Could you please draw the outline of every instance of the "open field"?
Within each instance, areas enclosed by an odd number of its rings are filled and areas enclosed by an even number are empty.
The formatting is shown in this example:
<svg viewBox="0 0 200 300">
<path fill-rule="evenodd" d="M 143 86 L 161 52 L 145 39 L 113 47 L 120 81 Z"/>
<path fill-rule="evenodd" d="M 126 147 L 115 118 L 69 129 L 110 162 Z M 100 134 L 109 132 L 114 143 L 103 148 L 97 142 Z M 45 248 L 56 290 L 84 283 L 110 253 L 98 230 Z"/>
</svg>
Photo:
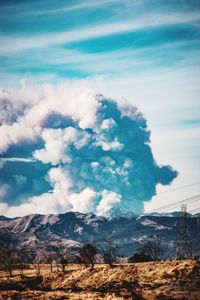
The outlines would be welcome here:
<svg viewBox="0 0 200 300">
<path fill-rule="evenodd" d="M 65 273 L 57 272 L 55 268 L 53 273 L 50 273 L 50 269 L 49 265 L 42 265 L 41 270 L 41 274 L 37 275 L 33 265 L 26 266 L 23 277 L 19 275 L 19 270 L 15 270 L 13 278 L 9 278 L 5 271 L 0 271 L 0 299 L 11 299 L 15 300 L 20 299 L 52 299 L 50 300 L 65 299 L 137 299 L 135 300 L 144 299 L 150 300 L 157 299 L 200 299 L 200 262 L 188 260 L 186 261 L 152 262 L 144 263 L 139 263 L 116 265 L 111 268 L 107 265 L 102 264 L 96 265 L 94 270 L 91 271 L 82 265 L 69 265 Z"/>
</svg>

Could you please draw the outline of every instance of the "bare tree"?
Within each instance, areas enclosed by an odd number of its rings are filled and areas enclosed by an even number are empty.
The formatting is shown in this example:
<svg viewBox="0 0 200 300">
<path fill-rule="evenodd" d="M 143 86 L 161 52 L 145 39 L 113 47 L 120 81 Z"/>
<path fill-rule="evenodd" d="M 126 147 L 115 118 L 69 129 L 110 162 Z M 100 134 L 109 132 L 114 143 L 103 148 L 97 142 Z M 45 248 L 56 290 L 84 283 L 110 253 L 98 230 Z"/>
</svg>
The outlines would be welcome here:
<svg viewBox="0 0 200 300">
<path fill-rule="evenodd" d="M 25 245 L 24 245 L 20 247 L 18 251 L 19 256 L 18 257 L 19 267 L 20 271 L 20 275 L 23 276 L 24 274 L 24 270 L 25 264 L 28 259 L 29 256 L 28 255 L 29 250 L 27 246 Z"/>
<path fill-rule="evenodd" d="M 36 271 L 36 275 L 38 275 L 39 276 L 41 272 L 40 261 L 40 259 L 38 253 L 36 255 L 35 261 L 33 262 L 35 262 L 34 266 Z"/>
<path fill-rule="evenodd" d="M 41 251 L 44 258 L 44 261 L 48 264 L 50 264 L 50 271 L 52 274 L 53 270 L 53 262 L 55 254 L 54 252 L 54 248 L 50 239 L 48 238 L 45 242 L 43 246 L 42 244 L 42 249 Z"/>
<path fill-rule="evenodd" d="M 44 263 L 45 259 L 43 252 L 43 247 L 42 243 L 41 243 L 37 240 L 34 241 L 34 242 L 29 248 L 27 255 L 29 259 L 30 262 L 31 260 L 33 264 L 36 271 L 36 275 L 40 275 L 41 271 L 41 264 Z"/>
<path fill-rule="evenodd" d="M 107 265 L 108 263 L 110 267 L 112 267 L 114 262 L 116 261 L 117 253 L 117 246 L 114 245 L 111 240 L 106 240 L 104 244 L 105 245 L 105 249 L 103 255 L 104 261 Z"/>
<path fill-rule="evenodd" d="M 86 267 L 90 266 L 90 269 L 93 270 L 94 268 L 95 261 L 95 257 L 98 252 L 97 253 L 97 249 L 95 245 L 90 243 L 87 243 L 80 247 L 79 252 L 80 257 L 82 261 L 85 265 Z"/>
<path fill-rule="evenodd" d="M 147 262 L 152 260 L 150 256 L 144 253 L 143 250 L 140 250 L 130 257 L 128 259 L 129 262 Z"/>
<path fill-rule="evenodd" d="M 17 247 L 17 241 L 13 233 L 9 230 L 2 229 L 0 232 L 0 252 L 1 254 L 0 259 L 0 263 L 2 263 L 7 271 L 8 271 L 10 276 L 12 277 L 13 275 L 13 269 L 17 262 L 18 262 L 19 254 L 19 250 Z"/>
<path fill-rule="evenodd" d="M 63 274 L 66 270 L 66 266 L 73 260 L 74 256 L 69 250 L 65 244 L 61 241 L 58 241 L 54 249 L 53 255 L 55 259 L 57 266 L 57 271 L 59 268 L 59 263 L 61 266 Z"/>
<path fill-rule="evenodd" d="M 163 251 L 161 247 L 161 243 L 159 238 L 158 237 L 154 235 L 151 235 L 147 237 L 141 250 L 144 254 L 145 256 L 151 258 L 149 259 L 155 261 L 159 259 Z"/>
</svg>

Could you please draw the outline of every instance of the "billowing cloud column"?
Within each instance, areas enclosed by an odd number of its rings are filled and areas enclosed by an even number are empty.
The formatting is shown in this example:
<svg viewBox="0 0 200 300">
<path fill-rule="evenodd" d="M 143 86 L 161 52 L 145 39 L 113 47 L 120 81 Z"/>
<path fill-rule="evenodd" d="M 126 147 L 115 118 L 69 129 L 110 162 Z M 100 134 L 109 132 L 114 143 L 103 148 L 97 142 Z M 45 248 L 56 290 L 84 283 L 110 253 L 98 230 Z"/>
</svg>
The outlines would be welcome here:
<svg viewBox="0 0 200 300">
<path fill-rule="evenodd" d="M 8 107 L 14 107 L 12 99 L 15 95 L 15 107 L 18 103 L 18 116 L 16 116 L 16 109 L 10 109 L 10 113 L 1 121 L 2 125 L 0 129 L 1 168 L 6 170 L 6 176 L 2 171 L 1 180 L 1 186 L 4 187 L 1 201 L 7 210 L 7 214 L 13 215 L 15 210 L 20 215 L 20 210 L 24 212 L 24 205 L 27 209 L 26 213 L 35 212 L 60 212 L 69 211 L 92 212 L 103 215 L 112 209 L 117 215 L 124 211 L 137 213 L 142 211 L 144 201 L 149 201 L 156 192 L 156 185 L 159 183 L 167 185 L 178 175 L 170 166 L 159 166 L 154 159 L 150 146 L 150 132 L 147 128 L 147 122 L 143 115 L 134 106 L 119 106 L 116 102 L 95 93 L 82 85 L 66 86 L 62 85 L 55 87 L 51 87 L 39 90 L 38 94 L 34 94 L 35 98 L 28 102 L 28 93 L 21 92 L 21 98 L 12 93 L 7 92 L 3 99 L 5 113 Z M 25 169 L 25 163 L 34 172 L 28 173 Z M 18 193 L 11 189 L 21 185 Z M 19 176 L 23 176 L 23 180 L 19 183 Z M 25 109 L 21 110 L 22 104 Z"/>
</svg>

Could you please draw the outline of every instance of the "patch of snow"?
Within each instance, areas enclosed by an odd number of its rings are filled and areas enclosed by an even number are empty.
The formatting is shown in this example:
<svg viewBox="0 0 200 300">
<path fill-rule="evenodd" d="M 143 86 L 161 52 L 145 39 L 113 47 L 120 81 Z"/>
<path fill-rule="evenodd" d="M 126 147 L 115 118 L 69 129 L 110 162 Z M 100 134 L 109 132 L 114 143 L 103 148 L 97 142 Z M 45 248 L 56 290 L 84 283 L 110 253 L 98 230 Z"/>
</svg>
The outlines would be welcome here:
<svg viewBox="0 0 200 300">
<path fill-rule="evenodd" d="M 141 220 L 141 224 L 144 226 L 150 226 L 156 229 L 161 230 L 168 228 L 166 227 L 165 226 L 158 223 L 154 221 L 147 218 L 145 218 L 142 222 Z"/>
<path fill-rule="evenodd" d="M 56 223 L 58 220 L 59 222 L 59 216 L 57 215 L 44 215 L 43 219 L 41 223 L 43 225 L 49 224 L 52 225 Z"/>
<path fill-rule="evenodd" d="M 144 243 L 142 242 L 147 239 L 148 236 L 146 235 L 141 236 L 139 239 L 138 237 L 138 242 L 140 243 Z"/>
<path fill-rule="evenodd" d="M 78 225 L 76 225 L 74 229 L 74 232 L 78 233 L 79 235 L 82 234 L 83 230 L 83 227 L 82 227 Z"/>
<path fill-rule="evenodd" d="M 35 214 L 31 214 L 33 215 L 29 215 L 21 218 L 17 220 L 16 224 L 13 228 L 13 230 L 17 229 L 18 230 L 20 229 L 21 232 L 25 232 L 28 228 L 32 220 L 35 216 Z"/>
<path fill-rule="evenodd" d="M 166 212 L 167 213 L 161 213 L 157 212 L 147 213 L 143 212 L 145 213 L 142 213 L 139 215 L 137 219 L 139 219 L 146 216 L 146 217 L 150 216 L 163 217 L 173 217 L 175 216 L 174 212 L 170 213 Z"/>
</svg>

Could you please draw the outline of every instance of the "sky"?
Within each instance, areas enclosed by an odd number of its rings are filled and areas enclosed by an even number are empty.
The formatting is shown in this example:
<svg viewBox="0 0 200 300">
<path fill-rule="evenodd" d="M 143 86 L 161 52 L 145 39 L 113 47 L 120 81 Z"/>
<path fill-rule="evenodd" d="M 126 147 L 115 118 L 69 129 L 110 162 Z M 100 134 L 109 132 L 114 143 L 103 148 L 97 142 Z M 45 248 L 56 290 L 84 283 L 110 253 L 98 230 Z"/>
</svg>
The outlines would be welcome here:
<svg viewBox="0 0 200 300">
<path fill-rule="evenodd" d="M 92 212 L 102 215 L 111 210 L 117 215 L 126 212 L 135 213 L 152 210 L 174 202 L 200 194 L 200 78 L 200 2 L 196 0 L 167 1 L 157 0 L 120 0 L 82 1 L 12 0 L 0 2 L 0 184 L 0 214 L 13 217 L 33 213 L 61 213 L 68 211 Z M 192 210 L 200 206 L 197 201 L 188 205 L 188 210 Z"/>
</svg>

